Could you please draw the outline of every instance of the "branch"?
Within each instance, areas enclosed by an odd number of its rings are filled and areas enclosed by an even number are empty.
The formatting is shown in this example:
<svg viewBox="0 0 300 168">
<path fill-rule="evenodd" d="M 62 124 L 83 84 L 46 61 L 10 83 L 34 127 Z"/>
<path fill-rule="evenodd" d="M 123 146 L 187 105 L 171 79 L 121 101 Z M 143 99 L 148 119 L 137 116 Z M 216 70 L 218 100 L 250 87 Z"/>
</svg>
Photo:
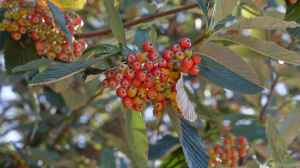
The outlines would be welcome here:
<svg viewBox="0 0 300 168">
<path fill-rule="evenodd" d="M 137 25 L 143 23 L 150 22 L 158 18 L 164 17 L 166 16 L 175 14 L 179 12 L 195 8 L 196 8 L 199 6 L 195 3 L 191 3 L 193 4 L 188 4 L 181 7 L 158 13 L 153 15 L 146 16 L 130 21 L 124 23 L 124 28 L 129 28 Z M 84 33 L 80 34 L 77 35 L 78 38 L 92 38 L 98 36 L 102 36 L 109 35 L 113 32 L 112 31 L 109 27 L 107 27 L 97 31 Z"/>
<path fill-rule="evenodd" d="M 267 113 L 267 109 L 269 106 L 272 100 L 273 92 L 274 94 L 275 86 L 277 85 L 279 78 L 279 77 L 277 74 L 274 80 L 273 80 L 271 85 L 269 94 L 267 96 L 267 101 L 265 105 L 263 107 L 260 113 L 260 121 L 265 121 L 266 113 Z"/>
</svg>

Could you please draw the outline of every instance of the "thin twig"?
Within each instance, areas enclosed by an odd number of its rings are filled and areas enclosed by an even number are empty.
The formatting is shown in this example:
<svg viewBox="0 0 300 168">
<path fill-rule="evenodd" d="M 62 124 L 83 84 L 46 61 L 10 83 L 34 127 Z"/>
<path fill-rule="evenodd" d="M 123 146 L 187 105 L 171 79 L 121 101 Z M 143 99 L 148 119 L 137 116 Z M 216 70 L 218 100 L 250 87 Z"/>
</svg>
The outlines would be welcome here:
<svg viewBox="0 0 300 168">
<path fill-rule="evenodd" d="M 195 3 L 191 3 L 193 4 L 188 4 L 181 7 L 158 13 L 153 15 L 146 16 L 130 21 L 124 23 L 124 28 L 129 28 L 133 26 L 135 26 L 139 24 L 149 22 L 155 20 L 155 19 L 171 15 L 175 14 L 179 12 L 195 8 L 196 8 L 199 6 Z M 82 38 L 90 38 L 108 35 L 112 33 L 112 30 L 108 27 L 102 29 L 97 31 L 78 34 L 77 37 Z"/>
<path fill-rule="evenodd" d="M 266 103 L 263 107 L 260 113 L 260 121 L 265 121 L 266 113 L 267 113 L 267 109 L 271 103 L 272 102 L 272 98 L 275 88 L 276 84 L 277 85 L 279 78 L 279 77 L 277 74 L 274 80 L 273 80 L 271 85 L 270 90 L 267 96 L 267 101 Z"/>
</svg>

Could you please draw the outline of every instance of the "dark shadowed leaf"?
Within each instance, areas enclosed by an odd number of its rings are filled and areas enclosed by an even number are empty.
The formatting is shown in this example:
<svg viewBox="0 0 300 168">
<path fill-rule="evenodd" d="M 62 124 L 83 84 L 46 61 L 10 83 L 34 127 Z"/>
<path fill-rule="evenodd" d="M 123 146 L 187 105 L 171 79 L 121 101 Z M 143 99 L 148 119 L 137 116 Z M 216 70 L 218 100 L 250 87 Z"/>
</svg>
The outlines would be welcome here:
<svg viewBox="0 0 300 168">
<path fill-rule="evenodd" d="M 118 40 L 118 41 L 124 45 L 126 44 L 126 39 L 124 27 L 121 17 L 119 13 L 114 6 L 114 1 L 108 0 L 104 0 L 104 4 L 109 17 L 109 21 L 111 29 L 112 29 L 113 34 Z"/>
<path fill-rule="evenodd" d="M 108 57 L 115 54 L 115 53 L 111 54 L 107 54 L 97 58 L 88 60 L 79 60 L 75 62 L 71 63 L 57 63 L 50 66 L 47 69 L 40 73 L 34 76 L 29 83 L 33 86 L 33 85 L 37 85 L 53 83 L 58 81 L 69 77 L 79 73 L 83 71 L 88 67 L 92 65 L 97 64 L 102 62 L 104 58 Z"/>
<path fill-rule="evenodd" d="M 6 42 L 9 38 L 9 34 L 6 32 L 0 31 L 0 52 L 4 47 Z"/>
<path fill-rule="evenodd" d="M 196 0 L 197 3 L 203 12 L 205 16 L 208 16 L 208 8 L 207 4 L 205 0 Z"/>
<path fill-rule="evenodd" d="M 189 124 L 187 120 L 182 119 L 181 122 L 181 129 L 180 140 L 186 160 L 188 164 L 189 168 L 208 168 L 208 164 L 209 158 L 203 144 L 202 140 L 198 134 L 197 130 Z"/>
<path fill-rule="evenodd" d="M 181 147 L 179 147 L 164 159 L 162 161 L 162 165 L 161 163 L 160 168 L 188 168 L 188 166 L 185 159 L 184 154 Z"/>
<path fill-rule="evenodd" d="M 72 44 L 72 35 L 70 31 L 68 30 L 67 26 L 67 22 L 65 18 L 64 14 L 56 5 L 49 1 L 48 2 L 48 6 L 51 11 L 54 18 L 56 22 L 60 28 L 65 34 L 66 38 L 67 37 L 69 44 Z"/>
<path fill-rule="evenodd" d="M 115 159 L 117 158 L 115 158 L 113 149 L 107 148 L 105 148 L 101 150 L 101 154 L 100 165 L 101 168 L 116 168 L 116 164 Z"/>
<path fill-rule="evenodd" d="M 259 81 L 251 66 L 246 63 L 238 56 L 233 52 L 227 48 L 221 45 L 212 43 L 205 43 L 200 49 L 202 53 L 203 57 L 203 61 L 200 65 L 200 73 L 208 79 L 216 84 L 231 90 L 238 92 L 246 93 L 250 94 L 254 94 L 261 91 L 262 87 L 260 86 Z"/>
<path fill-rule="evenodd" d="M 298 65 L 300 64 L 300 54 L 294 51 L 286 49 L 280 46 L 275 43 L 270 41 L 266 41 L 258 39 L 251 37 L 240 36 L 226 35 L 216 35 L 218 36 L 214 36 L 210 39 L 213 41 L 226 41 L 242 45 L 248 48 L 253 51 L 258 53 L 264 56 L 270 57 L 270 58 L 284 61 L 287 63 Z"/>
<path fill-rule="evenodd" d="M 176 138 L 170 135 L 166 135 L 161 139 L 159 140 L 154 144 L 149 145 L 149 149 L 148 156 L 149 160 L 155 160 L 159 159 L 163 157 L 174 150 L 174 148 L 178 147 L 179 146 L 179 142 L 178 138 Z"/>
<path fill-rule="evenodd" d="M 6 43 L 5 44 L 4 49 L 5 65 L 6 69 L 10 72 L 16 66 L 25 64 L 28 62 L 39 58 L 36 54 L 34 46 L 31 44 L 26 44 L 21 42 L 17 42 L 10 39 L 7 39 Z"/>
</svg>

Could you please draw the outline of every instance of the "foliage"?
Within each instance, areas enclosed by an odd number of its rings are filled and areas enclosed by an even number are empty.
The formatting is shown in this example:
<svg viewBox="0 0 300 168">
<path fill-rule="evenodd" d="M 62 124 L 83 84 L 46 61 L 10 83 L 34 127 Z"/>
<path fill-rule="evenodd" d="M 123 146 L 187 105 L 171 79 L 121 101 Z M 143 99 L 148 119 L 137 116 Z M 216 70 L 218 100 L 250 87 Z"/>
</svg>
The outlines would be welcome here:
<svg viewBox="0 0 300 168">
<path fill-rule="evenodd" d="M 175 0 L 140 1 L 134 0 L 95 0 L 91 1 L 79 0 L 74 1 L 64 0 L 25 1 L 32 4 L 23 6 L 26 9 L 38 4 L 46 15 L 34 20 L 35 17 L 27 13 L 16 16 L 10 13 L 9 6 L 0 4 L 0 56 L 3 60 L 0 67 L 0 168 L 19 167 L 23 168 L 36 167 L 99 167 L 103 168 L 150 167 L 172 168 L 176 167 L 203 168 L 209 167 L 211 153 L 206 150 L 222 142 L 226 134 L 246 137 L 249 142 L 249 155 L 239 160 L 239 166 L 299 167 L 299 111 L 299 70 L 300 1 L 284 0 Z M 201 54 L 201 63 L 195 67 L 198 73 L 195 77 L 188 75 L 186 69 L 191 69 L 188 62 L 184 69 L 176 70 L 182 63 L 175 48 L 171 46 L 172 51 L 176 56 L 173 67 L 178 74 L 174 86 L 167 88 L 176 94 L 173 100 L 167 104 L 160 116 L 153 114 L 153 106 L 145 103 L 145 111 L 134 111 L 123 106 L 121 101 L 113 89 L 105 88 L 104 79 L 108 72 L 115 70 L 124 70 L 124 67 L 133 66 L 129 61 L 128 55 L 135 53 L 143 54 L 158 53 L 158 64 L 166 59 L 159 56 L 165 48 L 185 37 L 192 39 L 192 51 Z M 62 48 L 48 49 L 46 53 L 39 53 L 39 43 L 48 40 L 53 46 L 62 41 L 70 47 L 72 59 L 61 59 Z M 35 39 L 31 32 L 41 33 L 43 24 L 47 22 L 47 16 L 52 20 L 48 25 L 49 31 L 45 39 Z M 154 51 L 145 52 L 145 41 L 152 42 Z M 154 75 L 152 79 L 162 85 L 161 76 Z M 187 47 L 184 54 L 188 58 L 191 53 Z M 222 159 L 222 152 L 218 151 L 217 161 Z M 21 23 L 20 19 L 27 19 L 29 23 Z M 83 26 L 83 30 L 73 31 L 77 27 Z M 160 89 L 160 94 L 166 94 L 166 90 Z M 25 32 L 21 31 L 24 25 L 28 27 Z M 55 52 L 55 58 L 48 53 Z M 11 0 L 11 4 L 20 1 Z M 118 87 L 108 83 L 114 89 Z M 139 60 L 145 67 L 144 60 Z"/>
</svg>

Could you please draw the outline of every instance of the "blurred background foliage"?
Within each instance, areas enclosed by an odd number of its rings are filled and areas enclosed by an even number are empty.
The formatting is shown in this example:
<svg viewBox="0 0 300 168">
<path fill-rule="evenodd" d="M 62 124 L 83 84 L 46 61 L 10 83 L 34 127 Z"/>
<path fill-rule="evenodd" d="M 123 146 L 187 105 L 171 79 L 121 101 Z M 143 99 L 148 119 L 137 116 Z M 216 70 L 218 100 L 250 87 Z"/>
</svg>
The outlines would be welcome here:
<svg viewBox="0 0 300 168">
<path fill-rule="evenodd" d="M 109 21 L 113 14 L 108 10 L 105 0 L 87 0 L 83 9 L 77 11 L 85 22 L 84 32 L 94 32 L 94 34 L 84 33 L 77 36 L 87 38 L 89 46 L 80 63 L 69 65 L 43 59 L 16 67 L 10 72 L 8 62 L 16 62 L 18 58 L 4 59 L 3 51 L 0 78 L 0 167 L 8 168 L 15 167 L 21 168 L 48 167 L 59 168 L 90 167 L 109 168 L 144 167 L 181 168 L 188 167 L 187 160 L 193 158 L 185 158 L 180 142 L 183 138 L 178 131 L 179 124 L 167 113 L 159 120 L 153 116 L 151 106 L 143 114 L 125 110 L 112 90 L 101 88 L 102 70 L 118 65 L 121 61 L 119 43 L 126 44 L 131 49 L 139 45 L 145 40 L 150 40 L 161 50 L 183 37 L 190 37 L 194 43 L 194 50 L 205 51 L 216 55 L 215 59 L 204 59 L 200 75 L 192 79 L 185 79 L 184 85 L 189 98 L 195 105 L 197 114 L 201 120 L 193 123 L 207 148 L 220 142 L 224 132 L 229 130 L 236 136 L 242 135 L 247 137 L 251 145 L 250 149 L 251 153 L 243 167 L 300 167 L 299 112 L 300 91 L 299 84 L 299 41 L 300 29 L 288 22 L 277 22 L 278 20 L 295 21 L 300 22 L 300 2 L 294 5 L 289 5 L 283 0 L 227 0 L 207 13 L 215 16 L 213 20 L 207 20 L 205 11 L 196 5 L 192 6 L 187 10 L 181 10 L 171 15 L 156 18 L 149 22 L 142 21 L 138 24 L 129 24 L 137 19 L 150 16 L 191 4 L 206 2 L 207 1 L 177 0 L 114 0 L 114 8 L 121 13 L 121 22 L 114 21 L 113 35 L 108 31 Z M 67 73 L 64 68 L 63 75 L 59 74 L 50 82 L 45 74 L 38 75 L 49 67 L 63 67 L 76 69 Z M 219 43 L 223 46 L 213 45 L 203 46 L 203 36 Z M 93 55 L 100 56 L 91 62 L 82 62 Z M 126 41 L 122 37 L 123 28 L 121 23 L 125 23 Z M 249 21 L 244 18 L 256 18 L 263 15 L 262 20 Z M 66 11 L 70 8 L 77 9 L 82 7 L 65 5 Z M 208 27 L 210 21 L 218 23 L 215 27 Z M 239 59 L 230 56 L 239 55 Z M 250 74 L 245 68 L 251 68 Z M 257 40 L 245 38 L 250 36 Z M 259 93 L 249 95 L 244 93 Z M 233 24 L 233 28 L 226 28 Z M 217 36 L 216 31 L 222 35 Z"/>
</svg>

